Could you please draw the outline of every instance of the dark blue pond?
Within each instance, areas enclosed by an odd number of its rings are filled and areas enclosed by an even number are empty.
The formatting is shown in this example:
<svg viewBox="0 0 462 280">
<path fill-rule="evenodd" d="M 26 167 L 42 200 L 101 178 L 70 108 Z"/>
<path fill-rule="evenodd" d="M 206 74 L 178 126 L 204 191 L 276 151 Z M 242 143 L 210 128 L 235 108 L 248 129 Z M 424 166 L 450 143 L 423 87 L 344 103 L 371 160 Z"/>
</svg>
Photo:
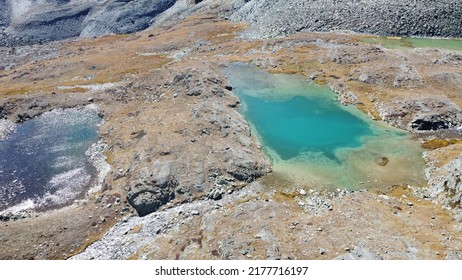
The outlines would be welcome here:
<svg viewBox="0 0 462 280">
<path fill-rule="evenodd" d="M 4 140 L 0 140 L 0 211 L 14 206 L 25 208 L 33 208 L 37 210 L 48 209 L 68 204 L 83 195 L 96 175 L 96 169 L 89 161 L 89 157 L 86 152 L 92 144 L 98 141 L 98 126 L 101 121 L 95 109 L 87 108 L 80 109 L 61 109 L 52 111 L 18 125 L 15 130 Z"/>
</svg>

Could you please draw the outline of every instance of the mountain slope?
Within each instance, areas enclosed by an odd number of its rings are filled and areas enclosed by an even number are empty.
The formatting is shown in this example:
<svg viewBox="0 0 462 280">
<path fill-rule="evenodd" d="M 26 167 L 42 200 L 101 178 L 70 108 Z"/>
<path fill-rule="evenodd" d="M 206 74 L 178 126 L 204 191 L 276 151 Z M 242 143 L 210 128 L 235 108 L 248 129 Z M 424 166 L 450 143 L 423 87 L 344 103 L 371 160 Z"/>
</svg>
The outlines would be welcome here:
<svg viewBox="0 0 462 280">
<path fill-rule="evenodd" d="M 152 25 L 157 25 L 167 21 L 176 22 L 194 13 L 211 13 L 236 21 L 249 23 L 252 27 L 243 35 L 250 38 L 272 37 L 291 34 L 300 31 L 317 31 L 350 30 L 356 32 L 391 36 L 419 36 L 462 37 L 462 3 L 457 0 L 436 1 L 430 0 L 379 1 L 363 0 L 218 0 L 96 0 L 0 0 L 0 5 L 4 7 L 0 13 L 0 46 L 12 46 L 64 39 L 77 36 L 90 37 L 112 34 L 130 33 L 145 29 Z"/>
</svg>

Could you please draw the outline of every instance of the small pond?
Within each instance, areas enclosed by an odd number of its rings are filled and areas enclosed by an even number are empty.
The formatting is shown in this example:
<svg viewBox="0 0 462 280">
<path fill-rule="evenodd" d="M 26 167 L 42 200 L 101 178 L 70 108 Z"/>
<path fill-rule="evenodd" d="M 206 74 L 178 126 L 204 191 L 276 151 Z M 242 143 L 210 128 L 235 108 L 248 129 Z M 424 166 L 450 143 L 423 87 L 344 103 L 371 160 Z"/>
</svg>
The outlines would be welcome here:
<svg viewBox="0 0 462 280">
<path fill-rule="evenodd" d="M 98 129 L 101 119 L 94 108 L 86 107 L 85 108 L 59 109 L 48 112 L 16 126 L 15 130 L 4 140 L 0 140 L 0 211 L 7 209 L 12 211 L 26 209 L 45 210 L 60 207 L 71 203 L 76 199 L 84 195 L 86 191 L 96 177 L 97 171 L 89 160 L 88 149 L 98 141 Z"/>
<path fill-rule="evenodd" d="M 424 183 L 424 163 L 420 146 L 409 134 L 380 122 L 371 120 L 355 107 L 341 105 L 336 98 L 336 94 L 326 87 L 317 85 L 298 75 L 270 74 L 251 66 L 236 63 L 231 65 L 224 70 L 242 103 L 240 110 L 247 119 L 263 146 L 264 151 L 272 161 L 273 169 L 273 176 L 281 176 L 290 181 L 300 185 L 354 189 L 380 187 L 386 187 L 396 184 L 404 184 L 419 185 Z"/>
</svg>

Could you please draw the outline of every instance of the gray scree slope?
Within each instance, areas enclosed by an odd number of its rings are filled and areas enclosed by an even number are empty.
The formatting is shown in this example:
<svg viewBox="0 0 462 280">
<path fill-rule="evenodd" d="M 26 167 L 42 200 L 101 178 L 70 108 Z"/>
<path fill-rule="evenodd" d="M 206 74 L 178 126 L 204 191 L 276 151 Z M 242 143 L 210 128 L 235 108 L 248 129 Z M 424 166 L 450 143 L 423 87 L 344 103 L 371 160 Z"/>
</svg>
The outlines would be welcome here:
<svg viewBox="0 0 462 280">
<path fill-rule="evenodd" d="M 429 0 L 275 0 L 207 0 L 201 1 L 181 0 L 0 0 L 0 46 L 14 46 L 56 40 L 78 36 L 89 37 L 115 33 L 131 33 L 168 21 L 177 21 L 189 15 L 199 12 L 211 12 L 236 21 L 250 22 L 250 27 L 243 36 L 255 38 L 281 36 L 300 31 L 320 31 L 345 30 L 382 35 L 417 36 L 462 37 L 462 0 L 445 0 L 441 1 Z"/>
</svg>

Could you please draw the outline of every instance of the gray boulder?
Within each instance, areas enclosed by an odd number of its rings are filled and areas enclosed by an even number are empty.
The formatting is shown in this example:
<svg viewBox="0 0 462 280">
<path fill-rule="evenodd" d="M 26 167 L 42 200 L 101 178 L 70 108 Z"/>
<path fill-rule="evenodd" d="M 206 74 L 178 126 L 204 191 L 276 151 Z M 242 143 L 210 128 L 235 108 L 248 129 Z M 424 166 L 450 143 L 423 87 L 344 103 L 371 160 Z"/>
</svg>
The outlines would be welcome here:
<svg viewBox="0 0 462 280">
<path fill-rule="evenodd" d="M 446 129 L 450 129 L 454 130 L 462 125 L 462 111 L 453 101 L 445 97 L 439 96 L 429 97 L 413 100 L 396 100 L 391 104 L 382 106 L 379 110 L 381 118 L 385 121 L 401 128 L 413 131 L 430 131 Z"/>
<path fill-rule="evenodd" d="M 129 187 L 129 190 L 127 194 L 127 199 L 131 206 L 135 208 L 139 216 L 144 216 L 156 211 L 158 208 L 167 203 L 175 197 L 174 189 L 178 186 L 176 179 L 172 172 L 172 165 L 170 161 L 155 161 L 150 168 L 145 168 L 142 172 L 138 181 L 135 185 Z"/>
</svg>

